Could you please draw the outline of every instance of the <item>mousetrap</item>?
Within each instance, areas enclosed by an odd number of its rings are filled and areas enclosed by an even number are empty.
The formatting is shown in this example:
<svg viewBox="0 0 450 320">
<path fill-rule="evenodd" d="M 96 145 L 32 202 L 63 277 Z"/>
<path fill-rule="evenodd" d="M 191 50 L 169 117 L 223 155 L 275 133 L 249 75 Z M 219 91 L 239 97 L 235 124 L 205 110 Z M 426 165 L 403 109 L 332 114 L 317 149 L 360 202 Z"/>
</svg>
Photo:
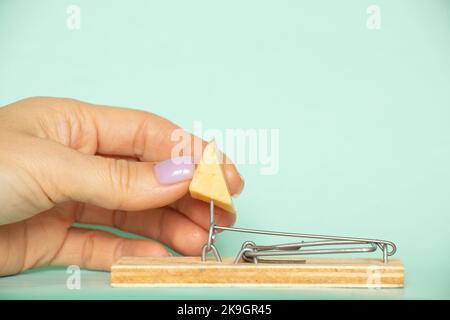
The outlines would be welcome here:
<svg viewBox="0 0 450 320">
<path fill-rule="evenodd" d="M 189 287 L 198 286 L 231 287 L 272 286 L 337 287 L 372 288 L 398 288 L 404 285 L 404 268 L 400 260 L 389 258 L 396 253 L 396 246 L 392 241 L 361 238 L 284 232 L 228 227 L 216 225 L 214 219 L 214 210 L 215 206 L 235 214 L 235 211 L 221 163 L 218 158 L 216 145 L 213 141 L 206 147 L 201 161 L 197 168 L 190 186 L 190 192 L 193 197 L 210 203 L 210 225 L 207 242 L 204 246 L 200 257 L 123 257 L 111 267 L 111 285 L 115 287 Z M 216 245 L 216 239 L 219 232 L 234 232 L 270 236 L 274 238 L 293 238 L 293 242 L 268 245 L 259 245 L 252 241 L 245 241 L 235 257 L 222 258 Z M 381 258 L 325 258 L 321 255 L 341 255 L 380 252 Z"/>
</svg>

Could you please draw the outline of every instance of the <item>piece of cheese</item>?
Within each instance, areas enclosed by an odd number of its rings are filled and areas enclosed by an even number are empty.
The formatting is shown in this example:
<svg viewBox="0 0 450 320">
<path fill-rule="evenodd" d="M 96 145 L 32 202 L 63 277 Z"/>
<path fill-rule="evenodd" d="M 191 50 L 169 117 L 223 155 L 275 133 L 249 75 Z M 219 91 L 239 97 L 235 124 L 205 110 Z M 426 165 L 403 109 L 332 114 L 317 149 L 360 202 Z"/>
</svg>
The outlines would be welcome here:
<svg viewBox="0 0 450 320">
<path fill-rule="evenodd" d="M 235 213 L 236 211 L 234 207 L 226 179 L 222 162 L 220 161 L 216 143 L 212 140 L 204 149 L 201 161 L 198 165 L 195 172 L 190 185 L 189 190 L 192 197 L 207 202 L 213 200 L 215 205 L 231 213 Z"/>
</svg>

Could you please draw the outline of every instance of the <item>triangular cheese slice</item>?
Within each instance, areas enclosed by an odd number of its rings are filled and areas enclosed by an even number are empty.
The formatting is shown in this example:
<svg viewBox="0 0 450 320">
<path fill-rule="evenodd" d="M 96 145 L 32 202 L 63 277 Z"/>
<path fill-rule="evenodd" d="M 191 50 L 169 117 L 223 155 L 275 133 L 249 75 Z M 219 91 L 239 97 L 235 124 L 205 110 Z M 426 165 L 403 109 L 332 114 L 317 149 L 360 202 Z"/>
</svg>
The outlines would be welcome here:
<svg viewBox="0 0 450 320">
<path fill-rule="evenodd" d="M 204 149 L 201 161 L 197 167 L 190 185 L 189 190 L 192 197 L 207 202 L 213 200 L 215 205 L 229 212 L 234 213 L 236 212 L 231 198 L 230 192 L 225 175 L 223 165 L 219 160 L 218 151 L 216 143 L 212 140 Z"/>
</svg>

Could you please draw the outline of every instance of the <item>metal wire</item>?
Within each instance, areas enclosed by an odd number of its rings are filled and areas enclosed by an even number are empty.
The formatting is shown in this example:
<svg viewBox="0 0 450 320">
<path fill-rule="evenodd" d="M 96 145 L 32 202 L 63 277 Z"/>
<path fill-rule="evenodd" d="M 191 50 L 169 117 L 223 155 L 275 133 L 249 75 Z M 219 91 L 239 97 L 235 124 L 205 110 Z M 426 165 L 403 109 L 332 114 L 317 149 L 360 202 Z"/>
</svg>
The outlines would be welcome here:
<svg viewBox="0 0 450 320">
<path fill-rule="evenodd" d="M 283 232 L 218 226 L 214 223 L 214 201 L 210 201 L 210 226 L 207 244 L 203 247 L 202 254 L 202 261 L 206 261 L 209 253 L 212 253 L 218 262 L 223 262 L 215 244 L 217 231 L 226 231 L 250 234 L 267 235 L 281 237 L 289 237 L 309 239 L 316 239 L 313 241 L 303 241 L 283 244 L 269 245 L 257 245 L 251 241 L 244 242 L 235 259 L 235 265 L 243 261 L 257 263 L 261 262 L 268 263 L 304 263 L 306 260 L 294 259 L 286 259 L 285 257 L 320 254 L 337 254 L 360 253 L 374 252 L 380 249 L 383 253 L 383 262 L 388 264 L 388 258 L 396 253 L 396 246 L 393 242 L 384 240 L 324 235 Z M 279 259 L 272 259 L 277 256 Z M 344 246 L 338 248 L 335 246 Z M 269 259 L 267 257 L 273 257 Z"/>
</svg>

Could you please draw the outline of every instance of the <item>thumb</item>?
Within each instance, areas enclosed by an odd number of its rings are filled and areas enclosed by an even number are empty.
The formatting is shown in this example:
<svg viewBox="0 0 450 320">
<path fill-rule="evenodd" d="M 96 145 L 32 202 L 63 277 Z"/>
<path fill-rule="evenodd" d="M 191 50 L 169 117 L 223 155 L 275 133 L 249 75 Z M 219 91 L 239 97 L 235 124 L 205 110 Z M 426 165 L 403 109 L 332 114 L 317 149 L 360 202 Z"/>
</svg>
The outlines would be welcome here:
<svg viewBox="0 0 450 320">
<path fill-rule="evenodd" d="M 71 200 L 93 204 L 108 209 L 133 210 L 141 210 L 162 207 L 174 202 L 184 196 L 188 190 L 189 182 L 193 175 L 195 167 L 190 157 L 182 157 L 168 160 L 158 163 L 131 161 L 77 153 L 78 157 L 72 161 L 64 164 L 65 179 L 59 179 L 65 182 L 58 188 Z"/>
</svg>

